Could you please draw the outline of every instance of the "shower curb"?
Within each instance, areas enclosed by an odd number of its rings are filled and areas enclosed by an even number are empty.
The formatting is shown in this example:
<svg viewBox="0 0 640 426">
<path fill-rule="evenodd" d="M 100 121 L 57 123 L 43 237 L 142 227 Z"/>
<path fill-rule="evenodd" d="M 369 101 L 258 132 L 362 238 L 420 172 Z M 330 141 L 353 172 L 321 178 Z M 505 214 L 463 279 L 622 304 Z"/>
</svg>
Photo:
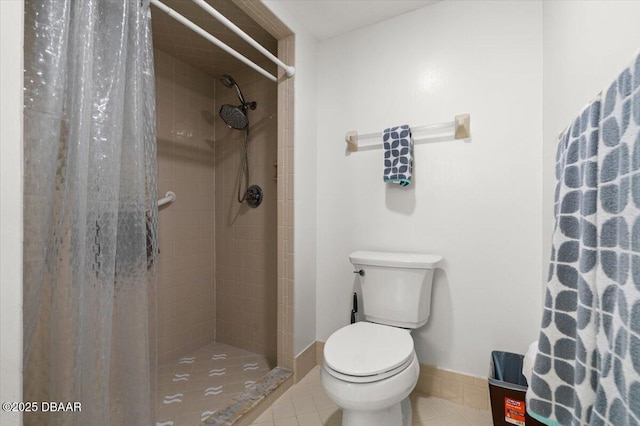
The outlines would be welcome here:
<svg viewBox="0 0 640 426">
<path fill-rule="evenodd" d="M 232 425 L 273 392 L 282 384 L 292 377 L 292 371 L 281 367 L 276 367 L 270 371 L 259 381 L 234 398 L 230 404 L 225 408 L 217 411 L 207 418 L 204 422 L 205 425 L 225 426 Z"/>
</svg>

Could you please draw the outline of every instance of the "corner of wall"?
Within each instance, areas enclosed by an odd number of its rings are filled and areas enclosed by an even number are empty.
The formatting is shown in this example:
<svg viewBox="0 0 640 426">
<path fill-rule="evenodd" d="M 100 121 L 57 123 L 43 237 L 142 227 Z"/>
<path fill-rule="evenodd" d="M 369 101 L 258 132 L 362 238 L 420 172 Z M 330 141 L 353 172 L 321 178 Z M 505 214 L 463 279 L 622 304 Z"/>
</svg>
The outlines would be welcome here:
<svg viewBox="0 0 640 426">
<path fill-rule="evenodd" d="M 317 239 L 316 235 L 317 225 L 317 146 L 316 117 L 317 105 L 316 101 L 317 81 L 316 66 L 317 40 L 307 32 L 288 11 L 285 5 L 278 2 L 262 1 L 286 26 L 294 31 L 294 41 L 296 74 L 294 78 L 294 95 L 289 101 L 293 103 L 294 129 L 293 156 L 294 172 L 291 176 L 294 180 L 294 205 L 293 214 L 295 218 L 294 237 L 294 325 L 294 356 L 303 352 L 307 346 L 315 341 L 316 335 L 316 265 Z"/>
</svg>

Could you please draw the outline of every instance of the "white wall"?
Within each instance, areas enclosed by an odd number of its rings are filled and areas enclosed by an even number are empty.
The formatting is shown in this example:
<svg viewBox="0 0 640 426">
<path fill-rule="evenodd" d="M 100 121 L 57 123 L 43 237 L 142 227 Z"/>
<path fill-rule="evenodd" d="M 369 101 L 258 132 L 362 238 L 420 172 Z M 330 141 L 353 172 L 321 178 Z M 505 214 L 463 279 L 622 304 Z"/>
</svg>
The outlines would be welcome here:
<svg viewBox="0 0 640 426">
<path fill-rule="evenodd" d="M 2 56 L 0 63 L 0 139 L 0 306 L 0 375 L 0 401 L 22 401 L 22 183 L 22 115 L 23 59 L 23 1 L 0 1 L 0 49 Z M 9 426 L 22 424 L 22 417 L 19 413 L 0 411 L 0 424 Z"/>
<path fill-rule="evenodd" d="M 276 1 L 264 1 L 296 34 L 295 151 L 295 354 L 317 338 L 323 340 L 348 321 L 353 280 L 347 257 L 351 251 L 364 248 L 425 251 L 445 255 L 445 264 L 435 278 L 430 324 L 414 333 L 421 362 L 485 376 L 490 349 L 522 350 L 537 334 L 540 307 L 539 276 L 545 276 L 552 222 L 553 166 L 557 135 L 585 103 L 613 79 L 640 46 L 640 1 L 599 1 L 507 2 L 444 2 L 322 43 L 316 64 L 317 42 L 288 14 L 285 6 Z M 1 366 L 0 401 L 21 400 L 22 210 L 21 171 L 22 41 L 22 1 L 0 1 L 2 56 L 1 182 L 0 295 Z M 473 139 L 469 144 L 452 142 L 416 145 L 416 177 L 411 189 L 389 188 L 381 183 L 380 150 L 345 155 L 343 138 L 346 130 L 374 131 L 403 122 L 417 125 L 450 120 L 453 113 L 471 112 Z M 542 69 L 541 30 L 544 11 L 544 168 L 541 160 Z M 1 413 L 1 424 L 19 424 L 20 416 Z M 406 53 L 393 65 L 393 50 Z M 536 231 L 541 222 L 542 240 Z"/>
<path fill-rule="evenodd" d="M 294 84 L 294 170 L 295 174 L 294 193 L 294 252 L 294 356 L 296 356 L 310 344 L 316 340 L 316 216 L 316 197 L 315 193 L 316 183 L 316 116 L 317 107 L 316 98 L 317 76 L 316 72 L 317 42 L 291 14 L 287 9 L 286 2 L 263 0 L 264 4 L 295 33 L 295 62 L 296 72 Z"/>
<path fill-rule="evenodd" d="M 537 338 L 541 308 L 540 286 L 541 242 L 539 232 L 541 220 L 542 36 L 542 5 L 540 1 L 447 1 L 320 43 L 318 66 L 318 193 L 317 338 L 323 340 L 348 323 L 355 280 L 347 255 L 356 250 L 414 251 L 444 255 L 443 267 L 437 271 L 433 291 L 431 317 L 427 325 L 413 333 L 420 362 L 486 377 L 491 349 L 510 350 L 523 353 L 530 342 Z M 471 113 L 472 142 L 453 141 L 416 144 L 414 181 L 408 189 L 382 184 L 382 149 L 345 154 L 344 132 L 355 128 L 364 134 L 400 124 L 423 125 L 453 120 L 454 114 Z"/>
<path fill-rule="evenodd" d="M 544 63 L 543 168 L 543 219 L 542 240 L 543 283 L 546 281 L 554 221 L 553 212 L 553 201 L 556 182 L 554 172 L 558 136 L 589 101 L 608 86 L 629 63 L 640 46 L 640 0 L 626 0 L 620 1 L 608 0 L 594 1 L 558 1 L 544 2 L 543 10 L 544 24 Z"/>
</svg>

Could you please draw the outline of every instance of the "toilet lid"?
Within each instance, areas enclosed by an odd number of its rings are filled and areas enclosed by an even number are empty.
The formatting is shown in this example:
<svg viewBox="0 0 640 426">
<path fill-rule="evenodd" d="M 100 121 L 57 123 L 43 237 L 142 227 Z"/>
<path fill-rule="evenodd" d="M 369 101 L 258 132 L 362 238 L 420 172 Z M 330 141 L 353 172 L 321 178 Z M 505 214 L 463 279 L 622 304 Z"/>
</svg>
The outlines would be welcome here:
<svg viewBox="0 0 640 426">
<path fill-rule="evenodd" d="M 414 349 L 413 340 L 408 330 L 366 322 L 358 322 L 342 328 L 331 335 L 324 345 L 324 358 L 327 366 L 336 371 L 351 376 L 369 376 L 383 373 L 406 363 L 412 354 Z"/>
<path fill-rule="evenodd" d="M 397 375 L 406 369 L 416 358 L 415 351 L 414 351 L 408 360 L 403 364 L 397 367 L 382 373 L 368 376 L 358 376 L 343 374 L 332 369 L 324 362 L 323 368 L 332 376 L 343 381 L 351 383 L 367 383 L 376 382 Z"/>
</svg>

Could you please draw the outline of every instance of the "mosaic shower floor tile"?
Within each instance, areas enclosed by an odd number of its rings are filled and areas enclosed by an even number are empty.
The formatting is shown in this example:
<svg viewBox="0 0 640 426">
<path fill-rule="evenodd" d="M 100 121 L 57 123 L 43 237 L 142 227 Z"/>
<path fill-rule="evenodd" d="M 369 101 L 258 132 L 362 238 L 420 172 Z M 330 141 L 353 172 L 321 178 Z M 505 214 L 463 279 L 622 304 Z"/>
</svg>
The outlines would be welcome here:
<svg viewBox="0 0 640 426">
<path fill-rule="evenodd" d="M 246 389 L 262 379 L 270 370 L 266 357 L 220 343 L 213 343 L 174 360 L 163 363 L 158 369 L 158 386 L 156 407 L 156 426 L 192 426 L 199 425 L 210 416 L 220 410 L 225 408 Z"/>
</svg>

